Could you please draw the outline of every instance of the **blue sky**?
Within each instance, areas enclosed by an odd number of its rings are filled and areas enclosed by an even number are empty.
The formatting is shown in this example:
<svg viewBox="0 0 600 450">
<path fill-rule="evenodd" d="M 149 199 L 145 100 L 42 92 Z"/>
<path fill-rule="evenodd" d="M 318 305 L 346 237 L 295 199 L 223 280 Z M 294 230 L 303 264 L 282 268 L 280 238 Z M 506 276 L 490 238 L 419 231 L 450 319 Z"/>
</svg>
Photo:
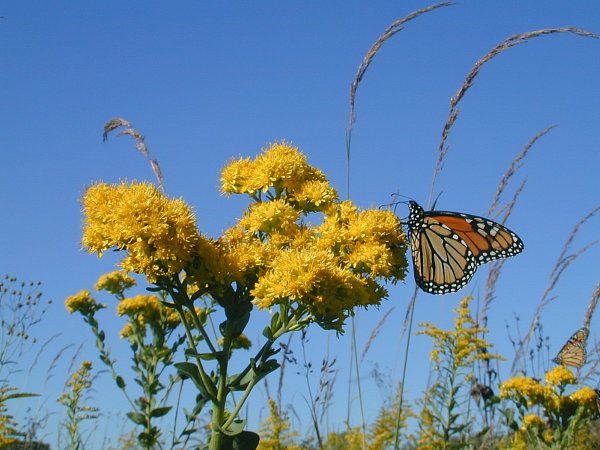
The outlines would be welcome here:
<svg viewBox="0 0 600 450">
<path fill-rule="evenodd" d="M 65 380 L 71 355 L 82 342 L 84 356 L 99 365 L 90 332 L 78 318 L 67 316 L 62 303 L 66 296 L 93 285 L 99 275 L 109 271 L 114 260 L 100 260 L 80 250 L 81 216 L 78 199 L 92 181 L 153 180 L 151 170 L 128 138 L 112 138 L 102 143 L 102 127 L 111 117 L 124 117 L 146 136 L 147 145 L 162 166 L 169 196 L 181 196 L 196 209 L 199 229 L 215 237 L 240 216 L 246 200 L 220 196 L 218 188 L 219 171 L 232 156 L 255 156 L 267 143 L 284 138 L 301 148 L 312 164 L 323 170 L 342 195 L 345 191 L 345 135 L 349 86 L 366 51 L 392 21 L 429 4 L 421 1 L 347 2 L 101 2 L 61 3 L 4 1 L 0 7 L 0 176 L 3 217 L 0 238 L 0 272 L 43 282 L 45 295 L 55 301 L 37 330 L 40 340 L 59 333 L 35 371 L 16 383 L 25 390 L 43 393 L 49 399 L 43 406 L 52 409 Z M 529 180 L 508 225 L 524 239 L 526 252 L 506 263 L 489 323 L 492 340 L 510 362 L 512 355 L 504 326 L 518 315 L 527 327 L 565 240 L 576 221 L 600 203 L 597 173 L 600 166 L 600 40 L 553 34 L 509 50 L 487 64 L 460 106 L 461 113 L 448 142 L 451 148 L 438 186 L 440 208 L 485 215 L 500 178 L 513 158 L 534 135 L 550 125 L 558 126 L 534 146 L 516 180 Z M 351 198 L 362 208 L 383 205 L 395 191 L 426 203 L 438 144 L 450 100 L 474 62 L 509 35 L 548 27 L 577 26 L 600 34 L 600 6 L 590 1 L 466 1 L 419 17 L 381 48 L 358 90 L 352 146 Z M 390 288 L 390 298 L 378 309 L 358 314 L 358 342 L 361 349 L 384 312 L 396 307 L 362 366 L 370 416 L 381 406 L 379 393 L 368 375 L 375 363 L 394 380 L 401 374 L 404 343 L 398 335 L 414 282 L 410 274 L 405 284 Z M 600 251 L 595 247 L 580 258 L 565 274 L 542 318 L 554 353 L 580 324 L 599 275 Z M 314 364 L 320 365 L 325 341 L 338 360 L 339 371 L 331 429 L 341 428 L 346 409 L 349 341 L 314 329 L 308 346 Z M 483 292 L 486 271 L 482 268 L 467 288 L 457 294 L 442 297 L 420 294 L 415 319 L 449 327 L 459 297 Z M 428 339 L 420 336 L 413 341 L 407 386 L 413 395 L 422 390 Z M 105 413 L 126 407 L 106 374 L 94 398 Z M 574 244 L 576 249 L 598 238 L 598 217 L 584 225 Z M 309 416 L 302 408 L 304 391 L 289 389 L 287 401 L 296 403 L 302 429 L 309 428 Z M 61 348 L 71 344 L 49 382 L 43 382 L 51 360 Z M 54 445 L 58 414 L 53 415 L 44 435 Z M 104 322 L 107 332 L 117 332 L 122 325 L 108 313 Z M 112 347 L 127 368 L 127 350 L 116 339 Z M 264 390 L 259 389 L 252 400 L 258 409 L 264 402 Z M 101 442 L 104 432 L 95 432 L 93 442 Z M 248 333 L 252 339 L 260 334 L 258 327 Z M 592 320 L 591 341 L 597 337 Z"/>
</svg>

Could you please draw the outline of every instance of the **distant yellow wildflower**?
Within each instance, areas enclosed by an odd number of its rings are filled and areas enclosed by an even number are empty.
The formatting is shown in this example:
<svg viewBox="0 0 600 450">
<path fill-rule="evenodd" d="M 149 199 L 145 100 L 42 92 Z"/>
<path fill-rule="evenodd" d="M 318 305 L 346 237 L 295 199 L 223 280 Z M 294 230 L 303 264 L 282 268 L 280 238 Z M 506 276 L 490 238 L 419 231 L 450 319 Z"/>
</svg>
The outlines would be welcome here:
<svg viewBox="0 0 600 450">
<path fill-rule="evenodd" d="M 98 303 L 96 301 L 92 296 L 90 290 L 81 290 L 76 294 L 69 296 L 65 301 L 65 306 L 70 314 L 73 314 L 75 312 L 79 312 L 85 315 L 92 314 L 101 309 L 106 308 L 106 305 Z"/>
<path fill-rule="evenodd" d="M 161 318 L 161 311 L 162 307 L 159 299 L 153 295 L 140 294 L 134 297 L 126 298 L 121 301 L 117 306 L 117 315 L 121 316 L 126 315 L 133 319 L 139 319 L 142 325 L 149 324 L 154 324 L 159 322 Z"/>
<path fill-rule="evenodd" d="M 538 427 L 543 427 L 547 425 L 545 421 L 539 415 L 535 414 L 528 414 L 524 416 L 522 426 L 523 429 Z"/>
<path fill-rule="evenodd" d="M 569 397 L 579 405 L 593 411 L 598 411 L 598 396 L 597 392 L 593 389 L 589 387 L 585 386 L 571 394 Z"/>
<path fill-rule="evenodd" d="M 437 364 L 441 364 L 441 357 L 444 355 L 451 355 L 453 360 L 452 364 L 456 367 L 460 367 L 467 366 L 478 360 L 503 359 L 500 355 L 489 353 L 488 349 L 492 344 L 477 336 L 488 330 L 478 326 L 472 317 L 470 311 L 469 304 L 473 297 L 466 297 L 461 300 L 459 308 L 453 310 L 458 313 L 455 319 L 455 326 L 453 330 L 443 330 L 430 323 L 425 323 L 419 324 L 425 329 L 418 334 L 424 334 L 433 338 L 434 342 L 434 347 L 431 353 L 431 360 Z"/>
<path fill-rule="evenodd" d="M 530 377 L 518 376 L 508 380 L 501 384 L 500 397 L 503 398 L 514 398 L 527 400 L 529 405 L 542 403 L 547 395 L 547 390 L 537 381 Z"/>
<path fill-rule="evenodd" d="M 118 270 L 100 276 L 94 287 L 98 292 L 103 290 L 115 295 L 122 295 L 125 290 L 136 285 L 135 279 L 127 274 L 125 271 Z"/>
</svg>

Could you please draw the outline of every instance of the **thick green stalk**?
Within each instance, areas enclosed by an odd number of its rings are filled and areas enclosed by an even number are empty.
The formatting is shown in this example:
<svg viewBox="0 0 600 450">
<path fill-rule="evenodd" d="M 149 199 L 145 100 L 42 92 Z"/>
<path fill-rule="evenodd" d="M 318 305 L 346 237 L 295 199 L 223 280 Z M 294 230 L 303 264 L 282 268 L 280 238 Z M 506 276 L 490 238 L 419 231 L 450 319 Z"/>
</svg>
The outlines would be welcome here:
<svg viewBox="0 0 600 450">
<path fill-rule="evenodd" d="M 231 338 L 228 336 L 224 336 L 223 349 L 223 353 L 218 359 L 218 365 L 219 375 L 217 397 L 217 401 L 213 405 L 212 429 L 209 446 L 209 450 L 220 450 L 223 437 L 223 433 L 221 428 L 224 423 L 226 401 L 228 392 L 227 383 L 227 373 L 230 349 L 231 347 Z"/>
</svg>

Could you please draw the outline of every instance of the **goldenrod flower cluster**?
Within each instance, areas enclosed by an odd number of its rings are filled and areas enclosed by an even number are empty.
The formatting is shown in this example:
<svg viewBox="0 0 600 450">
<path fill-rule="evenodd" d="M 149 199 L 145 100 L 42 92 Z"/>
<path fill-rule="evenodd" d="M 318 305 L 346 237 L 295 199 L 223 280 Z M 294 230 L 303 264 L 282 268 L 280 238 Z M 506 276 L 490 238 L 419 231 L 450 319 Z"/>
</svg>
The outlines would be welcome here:
<svg viewBox="0 0 600 450">
<path fill-rule="evenodd" d="M 65 305 L 69 313 L 72 314 L 75 312 L 79 312 L 85 316 L 92 314 L 101 309 L 106 308 L 106 305 L 98 303 L 96 301 L 92 296 L 90 291 L 86 290 L 82 290 L 77 293 L 68 297 L 65 301 Z"/>
<path fill-rule="evenodd" d="M 261 308 L 271 308 L 278 304 L 291 302 L 307 308 L 317 320 L 329 321 L 337 329 L 355 306 L 377 305 L 388 293 L 378 282 L 381 277 L 395 281 L 404 277 L 406 272 L 406 243 L 398 218 L 389 211 L 374 210 L 360 211 L 349 202 L 339 202 L 335 190 L 331 188 L 322 173 L 308 165 L 306 158 L 297 148 L 285 143 L 275 143 L 254 160 L 243 158 L 232 162 L 221 171 L 222 193 L 247 193 L 255 200 L 235 226 L 226 231 L 219 242 L 227 252 L 231 264 L 237 267 L 237 275 L 243 283 L 252 287 L 251 293 L 255 304 Z M 320 225 L 311 226 L 303 219 L 311 212 L 320 212 L 323 218 Z"/>
<path fill-rule="evenodd" d="M 589 387 L 585 386 L 569 394 L 565 392 L 567 387 L 576 383 L 576 379 L 570 370 L 560 364 L 549 371 L 545 375 L 545 384 L 531 377 L 519 376 L 508 380 L 501 384 L 500 398 L 513 400 L 521 413 L 521 423 L 520 432 L 514 436 L 513 441 L 515 448 L 526 448 L 528 433 L 535 431 L 538 436 L 548 444 L 564 438 L 568 433 L 574 434 L 585 425 L 585 420 L 596 417 L 598 413 L 598 396 L 595 390 Z M 534 414 L 529 412 L 533 408 L 542 414 Z"/>
<path fill-rule="evenodd" d="M 461 300 L 459 308 L 454 310 L 457 314 L 455 321 L 455 326 L 453 330 L 443 330 L 430 323 L 423 323 L 420 325 L 426 329 L 418 333 L 423 334 L 433 337 L 434 343 L 434 347 L 431 353 L 431 360 L 438 365 L 442 362 L 443 357 L 451 356 L 453 362 L 451 363 L 456 367 L 466 367 L 478 360 L 503 359 L 500 355 L 488 353 L 488 349 L 492 345 L 484 339 L 477 337 L 487 330 L 478 326 L 476 322 L 472 317 L 470 311 L 469 304 L 473 299 L 473 297 L 467 297 Z"/>
<path fill-rule="evenodd" d="M 395 282 L 404 278 L 406 271 L 406 243 L 399 219 L 390 211 L 372 210 L 360 211 L 349 202 L 341 202 L 322 172 L 308 164 L 307 159 L 297 148 L 283 142 L 273 144 L 254 159 L 244 158 L 232 161 L 222 170 L 221 189 L 224 194 L 248 194 L 254 200 L 237 223 L 215 241 L 199 235 L 192 210 L 180 199 L 169 199 L 149 183 L 97 184 L 88 189 L 83 200 L 85 219 L 83 244 L 88 250 L 99 254 L 111 248 L 126 252 L 121 264 L 123 270 L 143 274 L 152 282 L 179 277 L 184 279 L 194 298 L 208 293 L 217 299 L 234 282 L 244 287 L 259 308 L 269 308 L 282 303 L 295 305 L 309 311 L 317 320 L 323 320 L 339 330 L 343 321 L 356 306 L 377 305 L 388 294 L 379 282 L 385 279 Z M 113 274 L 98 285 L 111 293 L 125 287 L 126 279 Z M 321 223 L 312 226 L 307 216 L 312 213 L 314 218 Z"/>
<path fill-rule="evenodd" d="M 152 281 L 161 276 L 177 274 L 192 262 L 198 244 L 203 238 L 198 234 L 192 209 L 180 199 L 169 199 L 150 183 L 122 183 L 115 185 L 99 183 L 89 188 L 83 197 L 83 209 L 85 220 L 82 242 L 89 252 L 97 252 L 100 256 L 105 251 L 111 248 L 126 250 L 127 254 L 120 265 L 127 271 L 144 274 Z"/>
<path fill-rule="evenodd" d="M 176 328 L 180 322 L 180 317 L 176 310 L 165 308 L 157 296 L 144 294 L 141 294 L 136 296 L 123 299 L 117 306 L 117 315 L 121 316 L 125 315 L 130 318 L 130 322 L 126 324 L 121 333 L 121 337 L 128 337 L 133 331 L 131 323 L 135 322 L 141 327 L 150 326 L 159 328 L 165 326 L 170 329 Z"/>
<path fill-rule="evenodd" d="M 121 296 L 125 290 L 130 288 L 136 285 L 136 280 L 125 272 L 120 270 L 118 271 L 114 271 L 100 276 L 94 287 L 96 291 L 100 291 L 104 290 L 115 295 Z"/>
</svg>

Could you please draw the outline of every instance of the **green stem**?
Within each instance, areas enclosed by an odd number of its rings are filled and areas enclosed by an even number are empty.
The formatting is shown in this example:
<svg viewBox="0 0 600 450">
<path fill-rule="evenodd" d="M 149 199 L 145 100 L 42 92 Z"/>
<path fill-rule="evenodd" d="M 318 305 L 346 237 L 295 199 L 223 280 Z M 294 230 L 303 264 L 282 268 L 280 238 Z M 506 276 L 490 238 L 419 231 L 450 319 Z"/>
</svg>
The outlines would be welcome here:
<svg viewBox="0 0 600 450">
<path fill-rule="evenodd" d="M 206 391 L 206 394 L 214 404 L 217 400 L 218 393 L 215 390 L 214 384 L 210 378 L 206 373 L 202 364 L 202 362 L 196 350 L 195 340 L 191 332 L 190 326 L 186 318 L 181 305 L 177 304 L 175 306 L 181 318 L 190 347 L 190 349 L 194 350 L 196 365 L 199 371 L 200 377 Z"/>
<path fill-rule="evenodd" d="M 218 383 L 217 401 L 213 404 L 212 430 L 210 439 L 209 450 L 220 450 L 223 437 L 223 430 L 228 428 L 223 425 L 227 395 L 230 391 L 227 387 L 227 374 L 230 350 L 231 348 L 231 338 L 225 335 L 223 345 L 223 354 L 217 359 L 218 363 L 219 378 Z"/>
<path fill-rule="evenodd" d="M 200 319 L 194 308 L 193 304 L 188 306 L 191 315 L 195 326 L 200 332 L 211 352 L 211 353 L 216 354 L 218 350 L 216 348 L 212 342 L 200 320 Z"/>
<path fill-rule="evenodd" d="M 101 359 L 104 364 L 110 369 L 111 373 L 113 379 L 116 380 L 119 376 L 114 366 L 114 362 L 111 360 L 109 351 L 104 344 L 104 341 L 100 337 L 100 332 L 98 324 L 92 313 L 92 315 L 88 316 L 84 316 L 84 320 L 89 324 L 96 339 L 96 345 L 101 355 Z M 135 403 L 132 401 L 124 387 L 120 388 L 131 407 L 134 411 L 137 409 Z"/>
<path fill-rule="evenodd" d="M 400 388 L 400 393 L 398 409 L 396 420 L 395 439 L 394 450 L 399 450 L 401 421 L 403 405 L 403 398 L 406 375 L 412 328 L 416 299 L 418 292 L 418 288 L 415 286 L 413 294 L 411 299 L 410 306 L 411 309 L 407 334 L 407 340 L 404 358 L 402 376 Z"/>
<path fill-rule="evenodd" d="M 355 368 L 357 381 L 357 385 L 359 400 L 360 410 L 361 414 L 362 434 L 362 448 L 365 449 L 366 447 L 366 422 L 364 413 L 364 409 L 362 393 L 359 363 L 357 350 L 356 337 L 356 329 L 355 316 L 352 316 L 352 341 L 353 357 L 355 364 Z"/>
<path fill-rule="evenodd" d="M 249 396 L 250 393 L 258 381 L 251 380 L 235 408 L 230 415 L 229 419 L 223 424 L 222 428 L 227 429 L 233 422 L 239 413 L 243 405 Z"/>
</svg>

